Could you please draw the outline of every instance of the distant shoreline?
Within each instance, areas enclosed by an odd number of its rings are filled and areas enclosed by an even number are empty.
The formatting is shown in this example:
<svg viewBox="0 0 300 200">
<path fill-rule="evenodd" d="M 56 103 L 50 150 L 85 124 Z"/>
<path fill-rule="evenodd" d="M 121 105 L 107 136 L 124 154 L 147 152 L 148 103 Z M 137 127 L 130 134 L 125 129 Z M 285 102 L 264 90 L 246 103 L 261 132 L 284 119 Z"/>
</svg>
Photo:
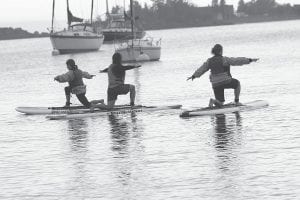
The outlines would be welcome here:
<svg viewBox="0 0 300 200">
<path fill-rule="evenodd" d="M 27 32 L 29 31 L 24 30 L 21 28 L 4 27 L 0 27 L 0 40 L 8 40 L 23 39 L 34 38 L 49 37 L 49 33 L 44 32 L 40 33 L 37 31 L 36 31 L 33 33 Z"/>
<path fill-rule="evenodd" d="M 185 26 L 169 27 L 165 27 L 153 29 L 148 29 L 145 31 L 158 30 L 166 30 L 170 29 L 187 28 L 208 27 L 216 26 L 233 25 L 243 24 L 250 23 L 274 22 L 279 21 L 283 21 L 300 20 L 300 17 L 286 16 L 288 17 L 263 17 L 259 16 L 261 17 L 251 17 L 235 18 L 231 20 L 227 21 L 222 21 L 212 24 L 207 24 L 191 26 Z M 48 33 L 44 32 L 40 33 L 36 30 L 33 34 L 21 28 L 4 27 L 0 27 L 0 41 L 5 40 L 29 39 L 32 38 L 41 38 L 48 37 L 51 35 Z"/>
<path fill-rule="evenodd" d="M 149 29 L 145 30 L 147 31 L 154 30 L 166 30 L 171 29 L 188 28 L 207 27 L 219 26 L 234 25 L 235 25 L 251 23 L 257 23 L 270 22 L 289 21 L 296 20 L 300 20 L 300 17 L 284 17 L 286 18 L 266 17 L 263 18 L 259 17 L 246 17 L 244 18 L 237 18 L 232 20 L 219 22 L 219 23 L 210 24 L 191 26 L 182 26 L 165 28 Z"/>
</svg>

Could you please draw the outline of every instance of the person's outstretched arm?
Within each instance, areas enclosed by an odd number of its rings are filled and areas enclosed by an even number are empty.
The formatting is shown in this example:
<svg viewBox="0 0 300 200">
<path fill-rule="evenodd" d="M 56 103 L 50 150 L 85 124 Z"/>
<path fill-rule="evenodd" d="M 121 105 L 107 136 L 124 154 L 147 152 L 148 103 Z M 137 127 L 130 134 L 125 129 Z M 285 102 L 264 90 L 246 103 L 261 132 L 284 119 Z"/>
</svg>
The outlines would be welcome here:
<svg viewBox="0 0 300 200">
<path fill-rule="evenodd" d="M 207 61 L 203 63 L 201 67 L 200 67 L 194 72 L 192 76 L 188 77 L 187 80 L 198 78 L 202 76 L 203 74 L 209 70 L 208 61 L 207 59 Z"/>
<path fill-rule="evenodd" d="M 66 74 L 59 75 L 54 78 L 54 80 L 59 82 L 61 83 L 65 82 L 69 82 L 73 80 L 74 78 L 74 73 L 73 73 L 69 71 L 70 72 L 64 73 Z"/>
<path fill-rule="evenodd" d="M 108 68 L 105 68 L 105 69 L 98 71 L 101 73 L 107 73 L 108 72 Z"/>
<path fill-rule="evenodd" d="M 96 75 L 92 75 L 87 72 L 83 71 L 82 70 L 82 74 L 83 78 L 90 79 L 91 79 Z"/>
<path fill-rule="evenodd" d="M 224 59 L 224 65 L 239 66 L 247 64 L 250 64 L 251 62 L 255 62 L 259 60 L 258 58 L 254 58 L 238 57 L 223 57 Z"/>
<path fill-rule="evenodd" d="M 126 70 L 131 70 L 132 69 L 141 67 L 141 65 L 127 65 L 122 67 Z"/>
</svg>

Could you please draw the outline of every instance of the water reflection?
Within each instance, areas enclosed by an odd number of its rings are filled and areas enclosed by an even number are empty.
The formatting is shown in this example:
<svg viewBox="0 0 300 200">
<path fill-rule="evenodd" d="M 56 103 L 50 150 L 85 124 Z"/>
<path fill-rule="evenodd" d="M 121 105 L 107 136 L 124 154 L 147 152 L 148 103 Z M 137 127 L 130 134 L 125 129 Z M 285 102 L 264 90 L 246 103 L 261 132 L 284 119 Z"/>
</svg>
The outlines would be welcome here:
<svg viewBox="0 0 300 200">
<path fill-rule="evenodd" d="M 137 103 L 140 102 L 141 98 L 140 97 L 141 92 L 142 94 L 141 88 L 140 77 L 140 73 L 139 68 L 135 69 L 134 70 L 134 84 L 136 88 L 136 99 L 135 99 Z"/>
<path fill-rule="evenodd" d="M 220 195 L 224 197 L 224 199 L 236 199 L 239 192 L 242 184 L 237 177 L 238 177 L 242 174 L 241 170 L 241 163 L 239 154 L 241 148 L 242 134 L 242 119 L 239 113 L 235 113 L 235 117 L 233 119 L 232 115 L 219 115 L 214 118 L 213 122 L 214 130 L 215 130 L 214 137 L 214 147 L 216 151 L 216 172 L 217 178 L 216 182 L 217 186 L 215 187 L 221 188 Z"/>
<path fill-rule="evenodd" d="M 231 119 L 226 119 L 226 115 L 222 114 L 214 116 L 216 117 L 214 118 L 212 118 L 213 125 L 215 129 L 216 143 L 217 148 L 226 148 L 226 146 L 227 146 L 231 136 L 235 133 L 240 133 L 242 130 L 242 119 L 239 112 L 236 112 L 235 115 L 235 120 Z M 215 122 L 214 120 L 215 118 Z"/>
<path fill-rule="evenodd" d="M 237 112 L 234 119 L 230 118 L 228 119 L 227 120 L 226 115 L 218 115 L 213 118 L 213 124 L 215 132 L 214 137 L 215 144 L 214 145 L 215 148 L 217 153 L 216 155 L 218 163 L 218 168 L 222 170 L 230 170 L 231 167 L 237 163 L 234 163 L 237 156 L 236 151 L 239 147 L 241 143 L 242 137 L 242 119 L 239 113 Z"/>
<path fill-rule="evenodd" d="M 114 153 L 114 158 L 113 156 L 114 163 L 115 177 L 120 187 L 118 196 L 122 197 L 122 199 L 134 199 L 135 193 L 134 191 L 142 191 L 138 188 L 142 186 L 138 181 L 144 182 L 143 178 L 144 170 L 144 147 L 142 143 L 142 139 L 143 127 L 141 124 L 141 120 L 136 117 L 137 113 L 132 113 L 130 117 L 122 118 L 121 116 L 117 116 L 113 115 L 109 116 L 109 120 L 111 127 L 112 149 Z"/>
<path fill-rule="evenodd" d="M 85 120 L 81 119 L 71 119 L 73 120 L 68 120 L 68 131 L 71 144 L 71 149 L 74 151 L 85 151 L 87 148 L 88 137 L 88 133 L 87 128 L 88 126 Z"/>
<path fill-rule="evenodd" d="M 111 127 L 111 136 L 113 144 L 112 147 L 113 150 L 119 151 L 121 152 L 126 151 L 128 144 L 129 133 L 128 129 L 128 125 L 126 121 L 122 121 L 122 120 L 118 118 L 119 117 L 115 115 L 111 115 L 109 116 L 109 120 Z"/>
<path fill-rule="evenodd" d="M 112 150 L 117 151 L 121 154 L 126 153 L 128 149 L 129 140 L 130 136 L 130 132 L 135 133 L 138 135 L 140 134 L 139 129 L 137 125 L 137 120 L 136 113 L 131 113 L 130 117 L 130 121 L 128 121 L 117 115 L 112 115 L 108 116 L 111 127 L 111 133 L 112 143 L 113 141 Z"/>
<path fill-rule="evenodd" d="M 70 166 L 67 171 L 72 172 L 70 181 L 68 185 L 68 189 L 70 192 L 69 196 L 77 197 L 81 195 L 83 191 L 87 190 L 87 189 L 92 187 L 92 182 L 89 177 L 87 173 L 87 167 L 89 159 L 88 154 L 87 156 L 88 150 L 88 126 L 87 122 L 83 119 L 73 119 L 68 121 L 68 130 L 70 142 L 70 152 L 67 158 L 68 158 L 70 162 Z"/>
</svg>

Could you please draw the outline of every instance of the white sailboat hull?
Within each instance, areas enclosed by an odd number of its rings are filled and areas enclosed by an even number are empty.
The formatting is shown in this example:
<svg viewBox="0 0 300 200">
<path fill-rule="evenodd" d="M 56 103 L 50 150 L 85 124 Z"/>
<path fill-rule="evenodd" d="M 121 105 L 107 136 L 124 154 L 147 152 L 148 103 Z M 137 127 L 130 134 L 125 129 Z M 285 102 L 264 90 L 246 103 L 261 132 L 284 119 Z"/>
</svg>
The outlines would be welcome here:
<svg viewBox="0 0 300 200">
<path fill-rule="evenodd" d="M 161 55 L 161 51 L 160 40 L 155 43 L 151 42 L 153 41 L 143 40 L 134 40 L 133 44 L 132 46 L 132 41 L 129 41 L 128 43 L 120 45 L 115 51 L 116 53 L 120 53 L 122 57 L 122 61 L 125 62 L 147 61 L 156 61 L 160 59 Z"/>
<path fill-rule="evenodd" d="M 98 34 L 86 35 L 87 36 L 81 35 L 77 36 L 68 34 L 51 34 L 50 37 L 51 42 L 54 49 L 59 51 L 61 53 L 70 53 L 75 52 L 90 51 L 94 51 L 99 50 L 102 44 L 104 39 L 103 35 Z"/>
<path fill-rule="evenodd" d="M 129 48 L 125 48 L 116 50 L 116 52 L 120 53 L 122 56 L 122 61 L 125 62 L 145 61 L 156 61 L 160 59 L 161 53 L 161 48 L 159 47 L 127 47 Z M 145 56 L 140 53 L 146 54 Z"/>
</svg>

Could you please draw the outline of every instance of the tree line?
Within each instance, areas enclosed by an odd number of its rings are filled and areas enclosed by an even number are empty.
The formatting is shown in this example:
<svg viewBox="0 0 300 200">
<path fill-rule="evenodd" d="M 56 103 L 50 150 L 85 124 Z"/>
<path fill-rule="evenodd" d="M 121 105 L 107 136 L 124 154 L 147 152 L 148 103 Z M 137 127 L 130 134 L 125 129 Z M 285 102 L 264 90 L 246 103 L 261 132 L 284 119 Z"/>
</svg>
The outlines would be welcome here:
<svg viewBox="0 0 300 200">
<path fill-rule="evenodd" d="M 300 14 L 299 10 L 296 8 L 287 3 L 288 4 L 280 4 L 275 1 L 276 0 L 253 0 L 246 2 L 243 0 L 239 0 L 238 5 L 237 12 L 244 13 L 250 16 L 258 16 L 262 15 L 277 16 L 294 15 L 294 16 L 298 15 L 299 16 Z"/>
<path fill-rule="evenodd" d="M 47 37 L 50 35 L 47 33 L 40 33 L 36 31 L 33 33 L 29 33 L 28 31 L 24 30 L 21 28 L 16 28 L 6 27 L 4 28 L 0 28 L 0 40 L 18 39 L 27 38 L 45 37 Z"/>
<path fill-rule="evenodd" d="M 150 6 L 145 2 L 142 6 L 138 1 L 134 1 L 133 4 L 134 12 L 137 19 L 136 21 L 136 25 L 140 25 L 146 29 L 161 29 L 183 27 L 216 25 L 220 23 L 216 18 L 217 13 L 221 12 L 219 7 L 210 7 L 202 8 L 190 3 L 186 0 L 151 0 L 152 2 Z M 111 13 L 115 14 L 119 12 L 123 9 L 118 6 L 112 8 Z M 130 15 L 129 8 L 127 10 L 127 15 Z"/>
<path fill-rule="evenodd" d="M 141 24 L 146 29 L 152 29 L 175 28 L 180 27 L 203 26 L 234 23 L 236 17 L 232 5 L 227 5 L 225 0 L 212 0 L 211 5 L 207 7 L 199 7 L 191 3 L 187 0 L 151 0 L 153 4 L 149 5 L 146 2 L 142 6 L 138 1 L 134 1 L 134 8 L 135 16 L 138 16 L 137 24 Z M 247 2 L 243 0 L 240 0 L 238 4 L 237 12 L 243 13 L 249 16 L 261 16 L 266 15 L 279 16 L 284 16 L 291 15 L 300 18 L 300 12 L 289 4 L 279 4 L 274 0 L 250 0 Z M 119 12 L 121 8 L 117 6 L 113 8 L 111 12 L 115 13 Z M 217 16 L 221 14 L 224 17 L 218 18 Z M 224 15 L 230 16 L 225 18 Z"/>
</svg>

